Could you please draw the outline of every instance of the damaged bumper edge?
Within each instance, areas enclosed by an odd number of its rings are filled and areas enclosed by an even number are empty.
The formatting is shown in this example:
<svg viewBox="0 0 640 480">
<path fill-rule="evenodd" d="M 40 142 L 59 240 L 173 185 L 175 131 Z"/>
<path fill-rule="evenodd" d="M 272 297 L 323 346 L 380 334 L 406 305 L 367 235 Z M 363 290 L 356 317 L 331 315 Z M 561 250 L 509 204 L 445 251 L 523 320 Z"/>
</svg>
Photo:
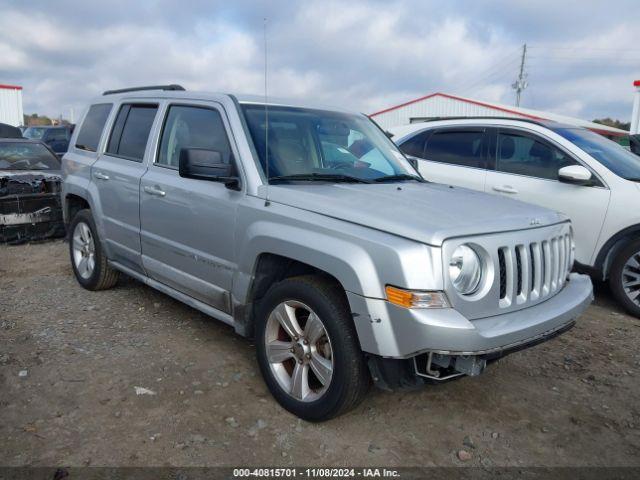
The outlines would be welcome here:
<svg viewBox="0 0 640 480">
<path fill-rule="evenodd" d="M 0 243 L 16 244 L 65 236 L 65 231 L 63 221 L 60 194 L 60 175 L 46 174 L 38 174 L 36 175 L 8 175 L 0 178 Z"/>
</svg>

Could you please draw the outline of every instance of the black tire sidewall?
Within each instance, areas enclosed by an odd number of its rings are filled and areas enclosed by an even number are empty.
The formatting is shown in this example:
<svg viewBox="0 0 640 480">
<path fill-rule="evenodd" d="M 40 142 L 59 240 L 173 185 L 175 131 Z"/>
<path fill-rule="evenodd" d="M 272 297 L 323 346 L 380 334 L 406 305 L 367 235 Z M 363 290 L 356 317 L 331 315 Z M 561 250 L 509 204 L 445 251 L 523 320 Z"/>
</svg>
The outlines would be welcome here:
<svg viewBox="0 0 640 480">
<path fill-rule="evenodd" d="M 617 253 L 609 273 L 609 283 L 611 291 L 622 306 L 629 314 L 640 318 L 640 306 L 636 305 L 627 295 L 622 284 L 622 272 L 625 264 L 630 257 L 634 254 L 640 252 L 640 239 L 631 242 L 625 246 Z"/>
<path fill-rule="evenodd" d="M 264 379 L 271 393 L 285 409 L 308 421 L 321 421 L 333 417 L 339 411 L 353 377 L 350 373 L 353 361 L 362 360 L 352 358 L 354 346 L 350 344 L 356 329 L 345 336 L 345 327 L 348 327 L 349 313 L 342 302 L 337 304 L 333 302 L 311 284 L 292 277 L 273 286 L 261 301 L 257 309 L 256 326 L 256 343 L 258 362 Z M 283 390 L 271 371 L 266 353 L 265 342 L 265 333 L 267 320 L 274 307 L 286 300 L 295 300 L 306 304 L 321 318 L 331 342 L 333 361 L 333 374 L 330 386 L 321 398 L 312 402 L 304 402 L 296 400 Z M 357 354 L 362 356 L 358 345 Z"/>
<path fill-rule="evenodd" d="M 96 288 L 101 278 L 102 260 L 103 253 L 94 220 L 89 210 L 80 210 L 74 217 L 70 225 L 69 232 L 69 251 L 72 268 L 77 281 L 83 287 L 87 289 L 92 290 Z M 85 279 L 78 273 L 73 256 L 73 236 L 76 228 L 79 223 L 85 223 L 89 228 L 93 237 L 95 254 L 95 266 L 91 276 Z"/>
</svg>

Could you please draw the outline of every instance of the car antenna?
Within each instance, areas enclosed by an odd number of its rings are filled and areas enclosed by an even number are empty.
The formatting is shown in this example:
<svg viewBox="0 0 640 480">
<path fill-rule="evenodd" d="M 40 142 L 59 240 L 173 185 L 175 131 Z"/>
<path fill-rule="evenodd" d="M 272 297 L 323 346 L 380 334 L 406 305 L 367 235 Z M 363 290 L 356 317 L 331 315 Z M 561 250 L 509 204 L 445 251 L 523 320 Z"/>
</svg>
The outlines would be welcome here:
<svg viewBox="0 0 640 480">
<path fill-rule="evenodd" d="M 269 128 L 268 105 L 267 80 L 268 67 L 267 58 L 267 20 L 266 16 L 263 20 L 264 52 L 264 98 L 265 120 L 265 167 L 267 180 L 265 196 L 265 202 L 264 206 L 266 207 L 270 205 L 269 196 L 269 186 L 270 182 L 269 169 Z"/>
</svg>

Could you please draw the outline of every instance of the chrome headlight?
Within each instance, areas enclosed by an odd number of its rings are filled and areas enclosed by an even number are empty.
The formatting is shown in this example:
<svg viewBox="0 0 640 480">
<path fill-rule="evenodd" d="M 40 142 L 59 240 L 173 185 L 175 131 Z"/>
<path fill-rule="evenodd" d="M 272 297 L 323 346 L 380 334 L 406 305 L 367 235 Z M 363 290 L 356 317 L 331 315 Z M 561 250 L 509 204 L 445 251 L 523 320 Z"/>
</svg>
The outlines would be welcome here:
<svg viewBox="0 0 640 480">
<path fill-rule="evenodd" d="M 480 284 L 482 273 L 482 267 L 480 259 L 477 253 L 469 245 L 461 245 L 455 249 L 449 262 L 449 273 L 450 279 L 455 289 L 460 293 L 464 295 L 470 295 L 476 292 Z"/>
</svg>

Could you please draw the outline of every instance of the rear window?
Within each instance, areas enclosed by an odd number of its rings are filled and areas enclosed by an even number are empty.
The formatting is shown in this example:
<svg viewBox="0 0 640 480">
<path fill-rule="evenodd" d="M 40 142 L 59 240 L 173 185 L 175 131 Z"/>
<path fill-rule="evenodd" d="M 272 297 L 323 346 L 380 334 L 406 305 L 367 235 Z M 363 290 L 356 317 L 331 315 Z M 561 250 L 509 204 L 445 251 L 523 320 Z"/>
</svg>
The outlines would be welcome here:
<svg viewBox="0 0 640 480">
<path fill-rule="evenodd" d="M 136 161 L 142 161 L 151 129 L 157 110 L 157 105 L 141 104 L 143 105 L 123 105 L 120 110 L 116 119 L 108 146 L 107 153 Z"/>
<path fill-rule="evenodd" d="M 25 131 L 23 135 L 25 138 L 34 139 L 41 139 L 44 135 L 45 134 L 47 129 L 42 127 L 30 127 L 25 130 Z"/>
<path fill-rule="evenodd" d="M 76 140 L 75 147 L 84 150 L 94 152 L 97 150 L 104 126 L 111 110 L 113 104 L 97 104 L 91 106 L 85 118 Z"/>
</svg>

